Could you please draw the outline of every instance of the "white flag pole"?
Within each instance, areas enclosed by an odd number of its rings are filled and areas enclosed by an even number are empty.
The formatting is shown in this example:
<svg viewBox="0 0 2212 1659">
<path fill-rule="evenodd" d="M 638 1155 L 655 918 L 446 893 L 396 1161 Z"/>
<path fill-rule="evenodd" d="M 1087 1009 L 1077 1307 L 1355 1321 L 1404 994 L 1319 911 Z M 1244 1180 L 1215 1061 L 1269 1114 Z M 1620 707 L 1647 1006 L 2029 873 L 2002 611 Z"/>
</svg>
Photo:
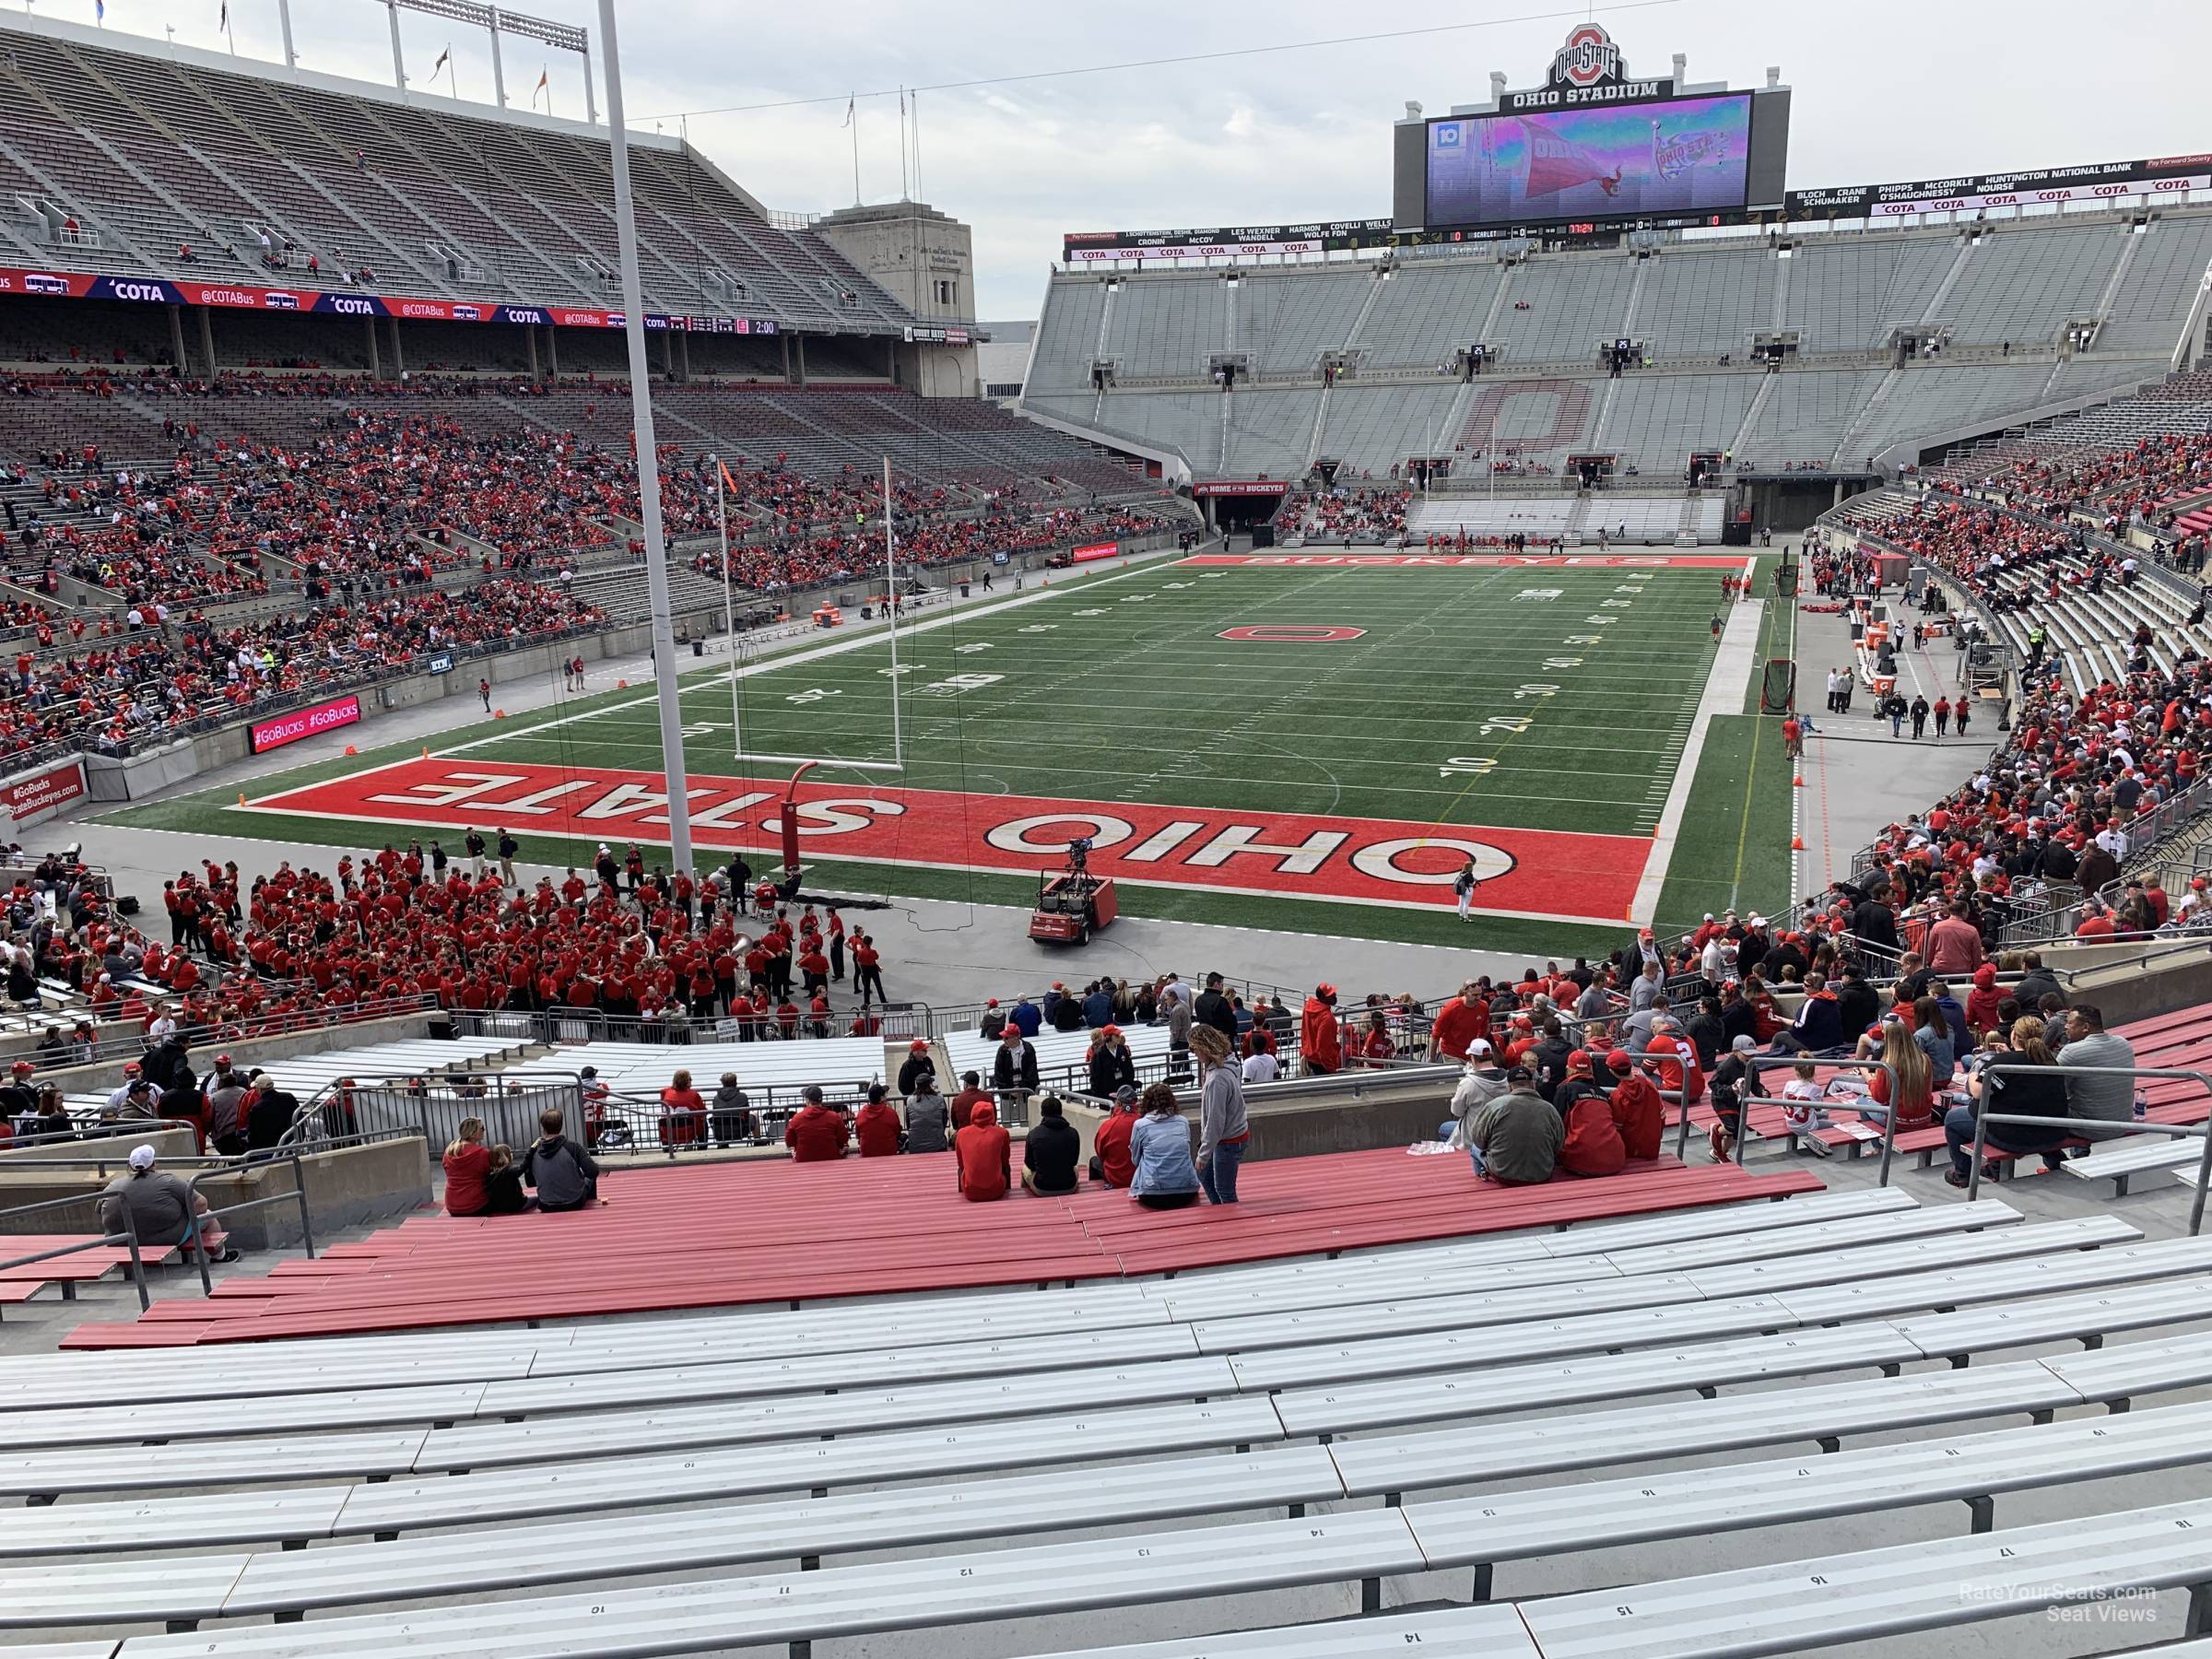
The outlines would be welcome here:
<svg viewBox="0 0 2212 1659">
<path fill-rule="evenodd" d="M 729 669 L 734 756 L 742 756 L 743 748 L 739 715 L 739 697 L 737 670 L 738 642 L 734 623 L 734 601 L 724 488 L 725 469 L 719 457 L 715 455 L 717 504 L 725 602 L 725 631 L 728 637 L 730 657 Z"/>
<path fill-rule="evenodd" d="M 891 477 L 890 457 L 884 457 L 883 488 L 888 618 L 892 729 L 895 764 L 903 765 L 902 742 L 900 723 L 900 679 L 897 652 L 897 621 L 899 610 L 899 595 L 895 557 L 895 539 L 892 522 Z"/>
</svg>

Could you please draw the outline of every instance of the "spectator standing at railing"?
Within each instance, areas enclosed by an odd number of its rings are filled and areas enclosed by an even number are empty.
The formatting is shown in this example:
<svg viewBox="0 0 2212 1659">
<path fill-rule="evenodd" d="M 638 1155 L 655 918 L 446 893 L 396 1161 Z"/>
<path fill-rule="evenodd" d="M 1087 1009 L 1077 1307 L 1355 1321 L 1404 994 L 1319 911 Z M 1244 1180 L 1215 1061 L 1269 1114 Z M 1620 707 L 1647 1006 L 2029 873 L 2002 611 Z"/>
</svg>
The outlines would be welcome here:
<svg viewBox="0 0 2212 1659">
<path fill-rule="evenodd" d="M 1240 1066 L 1231 1062 L 1232 1041 L 1211 1026 L 1200 1025 L 1193 1030 L 1193 1051 L 1198 1061 L 1201 1086 L 1200 1142 L 1195 1163 L 1201 1184 L 1210 1204 L 1230 1206 L 1237 1202 L 1237 1176 L 1250 1142 L 1250 1130 L 1244 1101 Z"/>
<path fill-rule="evenodd" d="M 1223 976 L 1218 972 L 1209 972 L 1205 976 L 1204 988 L 1194 1002 L 1193 1014 L 1196 1022 L 1219 1031 L 1233 1045 L 1239 1037 L 1238 1025 L 1234 1006 L 1223 991 Z"/>
<path fill-rule="evenodd" d="M 1099 1031 L 1093 1041 L 1088 1062 L 1089 1093 L 1102 1099 L 1112 1099 L 1124 1085 L 1135 1085 L 1136 1078 L 1135 1062 L 1125 1038 L 1118 1026 L 1110 1023 Z"/>
<path fill-rule="evenodd" d="M 1036 1050 L 1016 1025 L 1010 1023 L 1002 1034 L 1001 1045 L 994 1053 L 993 1066 L 993 1087 L 999 1097 L 1010 1103 L 1034 1093 L 1040 1085 Z"/>
<path fill-rule="evenodd" d="M 1471 1042 L 1488 1038 L 1490 1026 L 1488 1002 L 1478 981 L 1471 980 L 1464 982 L 1459 994 L 1441 1006 L 1431 1025 L 1428 1057 L 1433 1061 L 1465 1062 Z"/>
<path fill-rule="evenodd" d="M 1341 1039 L 1335 1008 L 1336 990 L 1333 985 L 1323 982 L 1308 998 L 1301 1012 L 1300 1027 L 1300 1053 L 1302 1075 L 1311 1076 L 1333 1075 L 1342 1068 Z"/>
</svg>

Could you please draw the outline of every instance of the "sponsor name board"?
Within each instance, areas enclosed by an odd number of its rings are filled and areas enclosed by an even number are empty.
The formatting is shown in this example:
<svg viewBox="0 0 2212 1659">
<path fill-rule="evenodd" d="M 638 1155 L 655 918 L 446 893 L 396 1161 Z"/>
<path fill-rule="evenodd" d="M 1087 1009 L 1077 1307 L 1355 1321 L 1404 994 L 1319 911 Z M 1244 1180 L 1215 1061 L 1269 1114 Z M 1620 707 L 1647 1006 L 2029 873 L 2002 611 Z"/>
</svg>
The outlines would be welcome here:
<svg viewBox="0 0 2212 1659">
<path fill-rule="evenodd" d="M 83 761 L 73 759 L 42 772 L 12 781 L 0 788 L 0 802 L 14 820 L 19 823 L 85 798 L 88 793 Z"/>
</svg>

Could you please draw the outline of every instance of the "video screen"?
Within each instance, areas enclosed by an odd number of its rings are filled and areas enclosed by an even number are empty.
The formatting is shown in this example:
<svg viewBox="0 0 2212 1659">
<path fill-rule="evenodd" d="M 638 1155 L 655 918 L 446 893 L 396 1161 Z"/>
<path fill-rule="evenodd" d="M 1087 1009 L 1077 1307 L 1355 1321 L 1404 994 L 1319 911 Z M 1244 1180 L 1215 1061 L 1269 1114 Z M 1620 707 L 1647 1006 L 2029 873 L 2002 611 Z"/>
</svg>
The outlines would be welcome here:
<svg viewBox="0 0 2212 1659">
<path fill-rule="evenodd" d="M 1433 121 L 1428 130 L 1426 223 L 1430 227 L 1484 227 L 1565 218 L 1610 218 L 1740 209 L 1746 205 L 1751 95 L 1731 94 L 1706 98 Z"/>
</svg>

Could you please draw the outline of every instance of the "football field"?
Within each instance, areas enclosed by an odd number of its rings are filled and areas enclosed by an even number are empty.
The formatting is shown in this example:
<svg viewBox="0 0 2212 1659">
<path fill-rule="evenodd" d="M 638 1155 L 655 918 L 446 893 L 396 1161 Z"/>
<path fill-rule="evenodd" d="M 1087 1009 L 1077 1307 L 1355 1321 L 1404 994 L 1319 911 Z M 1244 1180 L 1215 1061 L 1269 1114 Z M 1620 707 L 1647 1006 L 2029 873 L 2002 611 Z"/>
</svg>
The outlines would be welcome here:
<svg viewBox="0 0 2212 1659">
<path fill-rule="evenodd" d="M 999 594 L 962 608 L 923 608 L 890 640 L 827 632 L 778 653 L 686 676 L 681 702 L 695 840 L 703 850 L 744 849 L 757 867 L 774 864 L 784 791 L 798 759 L 818 761 L 798 792 L 801 846 L 812 883 L 886 895 L 1022 903 L 1076 835 L 1093 839 L 1092 869 L 1116 877 L 1132 912 L 1390 937 L 1456 938 L 1452 879 L 1470 858 L 1481 878 L 1479 931 L 1500 941 L 1560 937 L 1559 923 L 1618 927 L 1659 913 L 1668 859 L 1699 825 L 1683 765 L 1714 666 L 1721 577 L 1747 560 L 1719 554 L 1434 559 L 1359 551 L 1201 556 Z M 265 781 L 241 807 L 205 796 L 124 812 L 124 822 L 203 823 L 226 832 L 367 847 L 399 834 L 513 830 L 534 861 L 585 863 L 597 841 L 666 843 L 656 702 L 649 685 L 593 695 L 455 733 L 450 746 L 319 764 Z M 1739 715 L 1749 659 L 1741 653 L 1725 713 Z"/>
</svg>

